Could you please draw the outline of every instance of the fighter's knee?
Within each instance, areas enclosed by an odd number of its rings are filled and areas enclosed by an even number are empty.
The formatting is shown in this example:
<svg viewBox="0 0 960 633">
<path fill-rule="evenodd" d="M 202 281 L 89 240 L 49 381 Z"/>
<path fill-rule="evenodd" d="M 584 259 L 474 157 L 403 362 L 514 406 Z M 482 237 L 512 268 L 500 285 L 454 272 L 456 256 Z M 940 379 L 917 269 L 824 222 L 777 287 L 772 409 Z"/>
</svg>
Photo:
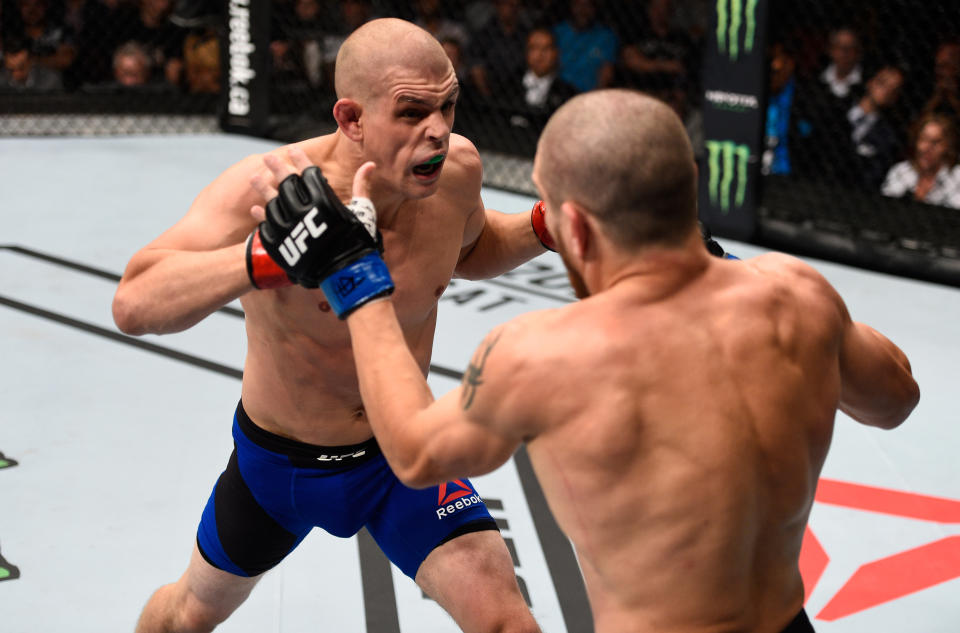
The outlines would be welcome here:
<svg viewBox="0 0 960 633">
<path fill-rule="evenodd" d="M 181 631 L 184 633 L 211 633 L 227 616 L 220 617 L 214 611 L 207 609 L 189 608 L 184 610 L 180 613 L 177 631 Z"/>
<path fill-rule="evenodd" d="M 175 630 L 185 633 L 210 633 L 230 615 L 231 611 L 200 600 L 194 595 L 188 593 L 179 606 L 177 617 L 177 626 Z"/>
<path fill-rule="evenodd" d="M 518 614 L 503 620 L 496 628 L 492 629 L 496 633 L 541 633 L 541 630 L 529 612 L 522 614 Z"/>
</svg>

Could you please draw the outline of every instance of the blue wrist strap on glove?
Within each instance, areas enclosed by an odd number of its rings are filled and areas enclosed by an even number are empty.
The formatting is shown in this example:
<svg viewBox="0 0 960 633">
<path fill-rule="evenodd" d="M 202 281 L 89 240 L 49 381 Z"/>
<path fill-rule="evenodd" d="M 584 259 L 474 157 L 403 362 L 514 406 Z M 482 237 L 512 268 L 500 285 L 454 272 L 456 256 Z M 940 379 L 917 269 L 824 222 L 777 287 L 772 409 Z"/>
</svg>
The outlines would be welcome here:
<svg viewBox="0 0 960 633">
<path fill-rule="evenodd" d="M 395 288 L 387 266 L 378 254 L 372 253 L 352 262 L 328 276 L 320 284 L 329 304 L 340 319 L 345 319 L 354 309 L 375 298 L 391 294 Z"/>
</svg>

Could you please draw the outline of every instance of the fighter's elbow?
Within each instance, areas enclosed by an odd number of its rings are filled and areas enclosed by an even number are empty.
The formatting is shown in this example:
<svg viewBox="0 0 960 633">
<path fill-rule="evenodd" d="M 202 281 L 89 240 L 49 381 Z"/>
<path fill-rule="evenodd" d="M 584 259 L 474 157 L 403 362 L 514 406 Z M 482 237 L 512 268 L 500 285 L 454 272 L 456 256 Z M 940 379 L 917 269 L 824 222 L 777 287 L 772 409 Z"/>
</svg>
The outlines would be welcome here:
<svg viewBox="0 0 960 633">
<path fill-rule="evenodd" d="M 393 469 L 398 479 L 407 487 L 417 489 L 421 489 L 442 483 L 444 479 L 436 477 L 436 471 L 430 464 L 428 460 L 422 459 L 417 459 L 401 466 L 394 466 Z"/>
<path fill-rule="evenodd" d="M 911 414 L 919 402 L 920 396 L 919 386 L 911 376 L 902 381 L 895 389 L 888 389 L 885 393 L 883 398 L 867 402 L 860 402 L 856 404 L 848 402 L 841 406 L 842 410 L 854 419 L 864 424 L 886 430 L 890 430 L 899 427 Z"/>
<path fill-rule="evenodd" d="M 920 389 L 918 383 L 911 377 L 904 382 L 901 397 L 901 403 L 897 414 L 895 423 L 888 428 L 895 428 L 905 421 L 919 403 L 920 397 Z"/>
<path fill-rule="evenodd" d="M 147 325 L 143 317 L 143 313 L 134 297 L 121 284 L 115 295 L 112 304 L 112 315 L 117 328 L 126 335 L 139 336 L 148 333 Z"/>
<path fill-rule="evenodd" d="M 410 473 L 402 475 L 398 474 L 398 478 L 406 487 L 414 489 L 424 489 L 438 484 L 439 482 L 432 478 L 418 473 Z"/>
</svg>

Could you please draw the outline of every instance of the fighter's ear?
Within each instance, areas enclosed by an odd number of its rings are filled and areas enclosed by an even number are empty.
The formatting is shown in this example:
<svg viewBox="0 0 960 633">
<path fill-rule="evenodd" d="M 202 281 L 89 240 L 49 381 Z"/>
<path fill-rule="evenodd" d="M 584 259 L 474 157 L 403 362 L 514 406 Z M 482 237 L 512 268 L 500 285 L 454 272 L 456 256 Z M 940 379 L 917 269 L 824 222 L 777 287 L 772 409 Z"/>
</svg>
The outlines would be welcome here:
<svg viewBox="0 0 960 633">
<path fill-rule="evenodd" d="M 576 203 L 571 201 L 567 201 L 562 204 L 560 209 L 562 219 L 568 238 L 567 246 L 570 254 L 574 255 L 577 259 L 582 261 L 585 257 L 590 244 L 592 228 L 586 216 L 587 212 Z"/>
<path fill-rule="evenodd" d="M 333 114 L 339 128 L 345 136 L 356 142 L 361 141 L 363 137 L 361 121 L 362 108 L 359 103 L 351 99 L 344 98 L 338 100 L 333 107 Z"/>
</svg>

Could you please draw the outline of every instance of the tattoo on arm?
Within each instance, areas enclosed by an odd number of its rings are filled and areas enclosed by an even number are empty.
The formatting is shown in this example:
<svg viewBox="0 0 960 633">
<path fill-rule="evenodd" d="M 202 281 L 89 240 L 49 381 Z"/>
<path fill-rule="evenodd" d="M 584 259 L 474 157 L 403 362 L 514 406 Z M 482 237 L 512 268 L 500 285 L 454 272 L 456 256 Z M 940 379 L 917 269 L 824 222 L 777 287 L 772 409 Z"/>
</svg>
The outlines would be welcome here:
<svg viewBox="0 0 960 633">
<path fill-rule="evenodd" d="M 473 403 L 477 389 L 483 382 L 483 372 L 487 358 L 500 337 L 500 333 L 498 331 L 495 335 L 491 334 L 481 345 L 475 353 L 464 375 L 462 383 L 461 403 L 463 410 L 469 409 Z"/>
</svg>

